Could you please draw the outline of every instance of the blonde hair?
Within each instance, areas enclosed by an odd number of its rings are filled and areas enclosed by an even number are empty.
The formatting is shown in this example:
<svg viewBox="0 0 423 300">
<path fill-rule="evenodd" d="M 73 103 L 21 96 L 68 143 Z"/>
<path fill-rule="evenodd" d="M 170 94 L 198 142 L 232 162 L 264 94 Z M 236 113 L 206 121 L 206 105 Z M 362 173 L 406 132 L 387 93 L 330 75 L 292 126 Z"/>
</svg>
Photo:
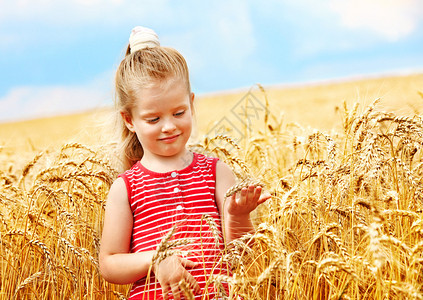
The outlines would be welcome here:
<svg viewBox="0 0 423 300">
<path fill-rule="evenodd" d="M 121 62 L 116 72 L 115 83 L 116 98 L 115 103 L 117 112 L 127 114 L 132 117 L 131 113 L 140 90 L 144 88 L 148 88 L 159 81 L 174 79 L 182 80 L 186 84 L 188 93 L 192 92 L 191 91 L 188 68 L 185 59 L 179 52 L 172 48 L 157 46 L 158 47 L 146 48 L 132 52 L 129 45 L 125 57 Z M 143 157 L 143 149 L 135 133 L 130 131 L 126 126 L 122 117 L 118 117 L 118 121 L 121 132 L 121 142 L 122 140 L 121 156 L 125 169 L 129 168 L 135 163 Z"/>
</svg>

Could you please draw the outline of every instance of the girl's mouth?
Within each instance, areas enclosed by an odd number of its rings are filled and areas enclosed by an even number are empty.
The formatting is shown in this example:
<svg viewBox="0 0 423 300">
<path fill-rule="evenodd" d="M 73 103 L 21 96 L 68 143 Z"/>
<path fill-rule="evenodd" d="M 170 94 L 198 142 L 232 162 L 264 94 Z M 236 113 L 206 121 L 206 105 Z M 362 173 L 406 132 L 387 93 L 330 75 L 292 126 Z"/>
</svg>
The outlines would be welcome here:
<svg viewBox="0 0 423 300">
<path fill-rule="evenodd" d="M 171 143 L 175 141 L 176 141 L 176 139 L 181 135 L 177 134 L 179 135 L 168 136 L 170 137 L 161 138 L 160 141 L 162 141 L 166 143 Z"/>
</svg>

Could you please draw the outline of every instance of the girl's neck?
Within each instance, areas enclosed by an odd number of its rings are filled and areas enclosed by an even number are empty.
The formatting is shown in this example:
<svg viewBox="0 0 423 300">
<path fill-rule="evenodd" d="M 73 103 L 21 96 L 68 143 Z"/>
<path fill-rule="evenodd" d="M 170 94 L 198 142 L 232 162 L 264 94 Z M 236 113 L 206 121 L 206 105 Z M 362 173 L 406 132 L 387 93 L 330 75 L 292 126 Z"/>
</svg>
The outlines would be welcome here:
<svg viewBox="0 0 423 300">
<path fill-rule="evenodd" d="M 190 165 L 193 160 L 193 153 L 185 149 L 181 154 L 173 156 L 166 156 L 146 155 L 142 157 L 141 162 L 143 166 L 151 171 L 159 173 L 164 173 L 169 172 L 175 170 L 181 170 L 185 168 Z"/>
</svg>

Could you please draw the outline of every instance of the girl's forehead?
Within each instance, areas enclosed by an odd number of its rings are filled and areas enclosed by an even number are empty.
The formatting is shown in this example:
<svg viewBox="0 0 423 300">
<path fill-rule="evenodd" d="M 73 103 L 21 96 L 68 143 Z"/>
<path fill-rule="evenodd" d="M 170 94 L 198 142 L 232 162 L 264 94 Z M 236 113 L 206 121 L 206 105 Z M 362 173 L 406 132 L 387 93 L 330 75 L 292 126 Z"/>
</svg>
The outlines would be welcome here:
<svg viewBox="0 0 423 300">
<path fill-rule="evenodd" d="M 178 106 L 185 104 L 189 104 L 190 94 L 187 87 L 186 83 L 182 80 L 167 80 L 165 81 L 157 81 L 152 83 L 151 85 L 145 86 L 137 91 L 135 99 L 136 105 L 139 108 L 143 109 L 151 107 L 151 108 L 164 105 L 169 106 Z"/>
</svg>

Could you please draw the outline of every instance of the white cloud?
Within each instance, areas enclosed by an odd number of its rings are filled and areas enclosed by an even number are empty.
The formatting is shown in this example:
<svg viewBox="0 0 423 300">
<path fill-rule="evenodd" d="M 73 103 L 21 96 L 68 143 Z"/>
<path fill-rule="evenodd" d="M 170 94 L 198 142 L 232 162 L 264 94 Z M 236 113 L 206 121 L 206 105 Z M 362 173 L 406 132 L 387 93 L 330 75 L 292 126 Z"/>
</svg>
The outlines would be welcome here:
<svg viewBox="0 0 423 300">
<path fill-rule="evenodd" d="M 86 85 L 76 86 L 18 86 L 11 89 L 4 97 L 0 98 L 0 122 L 41 117 L 77 112 L 105 106 L 112 103 L 112 95 L 105 86 L 104 81 L 99 79 L 104 77 L 104 74 L 92 82 Z"/>
<path fill-rule="evenodd" d="M 381 44 L 386 45 L 386 41 L 395 42 L 417 32 L 423 18 L 423 1 L 419 0 L 323 0 L 319 1 L 311 0 L 270 0 L 263 2 L 264 7 L 257 5 L 259 10 L 271 20 L 281 34 L 285 34 L 283 41 L 286 48 L 292 51 L 293 60 L 299 60 L 316 57 L 321 54 L 326 55 L 349 53 L 360 51 L 368 51 L 377 47 Z"/>
<path fill-rule="evenodd" d="M 334 11 L 340 15 L 342 25 L 350 29 L 360 29 L 369 30 L 380 35 L 390 41 L 396 41 L 409 34 L 413 33 L 422 17 L 423 3 L 419 0 L 334 0 L 330 0 L 330 6 Z"/>
</svg>

